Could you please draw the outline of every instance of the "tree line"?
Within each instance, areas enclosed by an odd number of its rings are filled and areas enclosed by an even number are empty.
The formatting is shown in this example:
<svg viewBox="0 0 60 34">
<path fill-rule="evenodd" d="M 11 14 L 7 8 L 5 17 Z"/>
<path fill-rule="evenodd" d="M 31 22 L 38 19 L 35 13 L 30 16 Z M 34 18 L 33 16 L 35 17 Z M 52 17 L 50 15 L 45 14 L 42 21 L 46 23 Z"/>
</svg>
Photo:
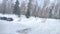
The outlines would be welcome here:
<svg viewBox="0 0 60 34">
<path fill-rule="evenodd" d="M 16 2 L 15 3 L 13 3 L 13 0 L 3 0 L 3 2 L 0 4 L 0 13 L 6 14 L 5 13 L 15 14 L 18 15 L 20 17 L 20 15 L 24 14 L 23 15 L 26 15 L 27 18 L 29 18 L 30 16 L 41 17 L 41 18 L 56 18 L 56 19 L 60 19 L 60 2 L 58 0 L 56 2 L 52 2 L 50 0 L 44 0 L 43 3 L 41 4 L 41 2 L 40 3 L 38 1 L 40 1 L 40 0 L 26 0 L 24 1 L 24 0 L 19 3 L 19 0 L 16 0 Z M 57 3 L 56 3 L 57 2 Z M 7 6 L 6 6 L 7 5 Z"/>
</svg>

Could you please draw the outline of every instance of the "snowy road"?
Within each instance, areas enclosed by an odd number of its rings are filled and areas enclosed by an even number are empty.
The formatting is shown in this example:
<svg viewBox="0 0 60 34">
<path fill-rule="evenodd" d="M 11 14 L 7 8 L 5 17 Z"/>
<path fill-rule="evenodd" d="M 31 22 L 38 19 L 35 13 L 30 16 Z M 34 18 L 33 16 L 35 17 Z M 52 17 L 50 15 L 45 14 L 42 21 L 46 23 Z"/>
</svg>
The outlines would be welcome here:
<svg viewBox="0 0 60 34">
<path fill-rule="evenodd" d="M 60 34 L 60 20 L 54 19 L 46 19 L 38 18 L 30 17 L 29 19 L 25 18 L 21 18 L 21 20 L 19 21 L 10 22 L 8 21 L 0 21 L 0 34 Z"/>
</svg>

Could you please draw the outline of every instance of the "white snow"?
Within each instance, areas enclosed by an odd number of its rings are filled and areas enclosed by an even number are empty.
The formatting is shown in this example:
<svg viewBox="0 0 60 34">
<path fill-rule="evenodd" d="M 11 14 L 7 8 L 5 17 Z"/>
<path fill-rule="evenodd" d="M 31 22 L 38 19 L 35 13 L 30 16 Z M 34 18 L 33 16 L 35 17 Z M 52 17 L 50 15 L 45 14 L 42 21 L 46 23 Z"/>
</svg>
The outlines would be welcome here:
<svg viewBox="0 0 60 34">
<path fill-rule="evenodd" d="M 11 22 L 9 21 L 0 20 L 0 34 L 60 34 L 60 20 L 58 19 L 51 19 L 45 18 L 33 17 L 27 18 L 23 15 L 22 14 L 20 18 L 15 15 L 6 15 L 8 14 L 4 15 L 0 14 L 0 17 L 4 16 L 9 17 L 15 18 L 13 19 L 15 20 Z"/>
</svg>

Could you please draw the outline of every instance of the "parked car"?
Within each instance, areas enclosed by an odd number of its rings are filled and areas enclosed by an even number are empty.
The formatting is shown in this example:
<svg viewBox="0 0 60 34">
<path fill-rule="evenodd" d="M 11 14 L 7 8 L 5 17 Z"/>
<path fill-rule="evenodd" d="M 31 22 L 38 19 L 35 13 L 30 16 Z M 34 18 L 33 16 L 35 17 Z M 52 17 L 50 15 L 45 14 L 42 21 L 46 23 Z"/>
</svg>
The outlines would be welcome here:
<svg viewBox="0 0 60 34">
<path fill-rule="evenodd" d="M 8 18 L 6 17 L 0 17 L 0 20 L 6 20 Z"/>
<path fill-rule="evenodd" d="M 13 18 L 8 18 L 5 20 L 9 21 L 13 21 Z"/>
<path fill-rule="evenodd" d="M 13 18 L 1 17 L 0 16 L 0 20 L 12 21 L 13 21 Z"/>
</svg>

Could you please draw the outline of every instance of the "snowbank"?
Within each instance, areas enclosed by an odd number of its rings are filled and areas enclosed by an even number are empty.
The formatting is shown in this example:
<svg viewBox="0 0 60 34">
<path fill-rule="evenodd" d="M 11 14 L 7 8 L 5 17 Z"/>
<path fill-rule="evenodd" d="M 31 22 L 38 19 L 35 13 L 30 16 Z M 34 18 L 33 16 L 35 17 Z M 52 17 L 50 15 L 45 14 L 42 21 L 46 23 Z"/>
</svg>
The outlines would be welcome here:
<svg viewBox="0 0 60 34">
<path fill-rule="evenodd" d="M 60 34 L 60 20 L 56 19 L 49 19 L 36 17 L 31 17 L 27 19 L 24 15 L 20 15 L 22 16 L 20 18 L 15 15 L 16 16 L 10 15 L 11 16 L 7 15 L 5 15 L 3 16 L 9 17 L 13 17 L 15 21 L 12 22 L 8 21 L 0 21 L 0 33 L 9 34 L 19 34 L 17 31 L 21 32 L 19 33 L 22 34 L 27 34 L 25 33 L 30 34 Z M 1 13 L 0 16 L 2 15 Z"/>
</svg>

